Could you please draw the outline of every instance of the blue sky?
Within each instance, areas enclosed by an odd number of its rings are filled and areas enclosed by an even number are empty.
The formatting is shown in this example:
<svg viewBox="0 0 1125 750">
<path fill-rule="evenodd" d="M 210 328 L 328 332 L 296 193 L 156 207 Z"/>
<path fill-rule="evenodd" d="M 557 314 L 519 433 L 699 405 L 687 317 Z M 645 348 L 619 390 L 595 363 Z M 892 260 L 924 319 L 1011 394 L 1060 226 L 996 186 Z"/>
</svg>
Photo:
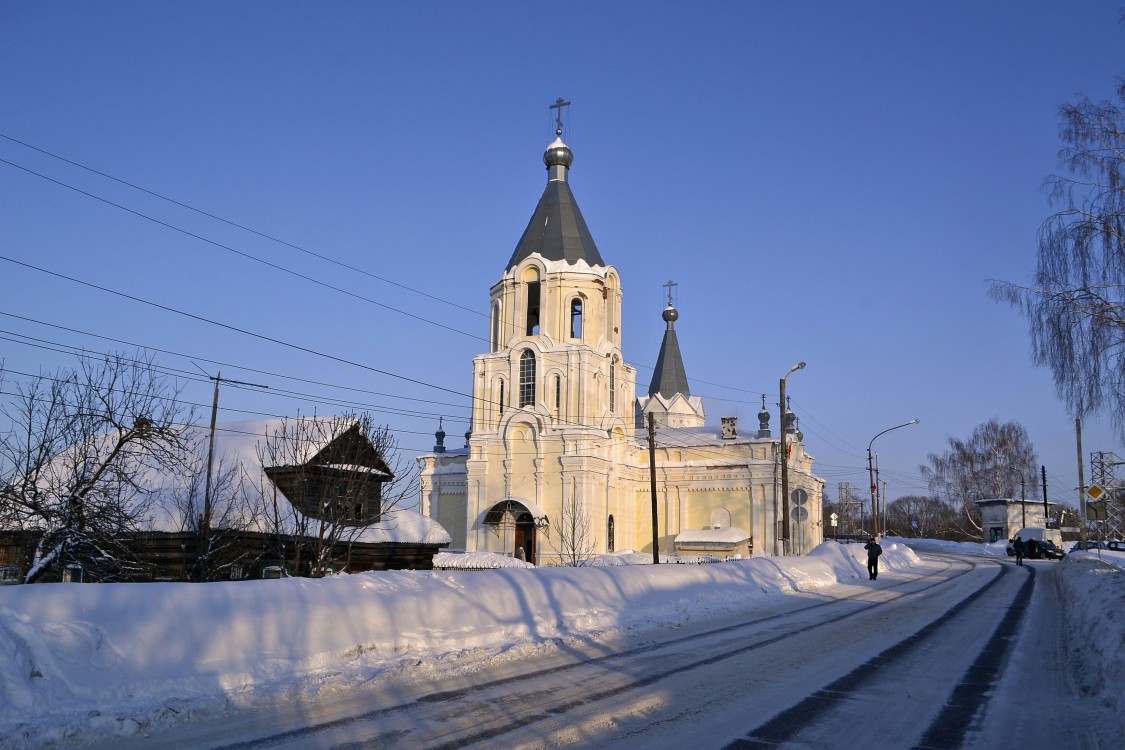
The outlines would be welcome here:
<svg viewBox="0 0 1125 750">
<path fill-rule="evenodd" d="M 1105 99 L 1125 67 L 1125 35 L 1118 5 L 1109 2 L 595 3 L 6 2 L 0 6 L 0 252 L 3 256 L 293 345 L 287 347 L 0 260 L 0 355 L 11 372 L 51 370 L 73 359 L 10 334 L 99 351 L 133 348 L 85 335 L 89 333 L 190 356 L 157 355 L 162 365 L 270 385 L 268 393 L 225 387 L 222 420 L 337 410 L 330 398 L 370 406 L 412 452 L 429 449 L 439 414 L 451 436 L 465 431 L 472 357 L 486 346 L 488 289 L 499 277 L 544 187 L 541 151 L 554 136 L 548 105 L 561 95 L 570 101 L 565 138 L 576 154 L 570 182 L 603 257 L 620 270 L 625 294 L 624 350 L 646 388 L 662 334 L 663 283 L 676 280 L 679 338 L 693 392 L 705 396 L 710 421 L 732 414 L 753 429 L 764 392 L 773 413 L 779 379 L 798 360 L 809 364 L 788 381 L 806 443 L 834 497 L 838 481 L 865 488 L 867 442 L 883 429 L 918 417 L 921 424 L 883 436 L 875 443 L 891 497 L 925 492 L 916 466 L 991 417 L 1023 423 L 1047 468 L 1051 499 L 1074 503 L 1078 476 L 1073 417 L 1058 402 L 1048 373 L 1029 364 L 1027 326 L 1016 312 L 987 298 L 988 280 L 1026 281 L 1034 269 L 1036 230 L 1049 211 L 1041 180 L 1057 168 L 1058 106 L 1081 93 Z M 17 140 L 288 243 L 271 241 L 35 151 Z M 1086 419 L 1083 451 L 1125 451 L 1104 420 Z M 201 375 L 184 390 L 187 400 L 210 407 L 210 383 Z"/>
</svg>

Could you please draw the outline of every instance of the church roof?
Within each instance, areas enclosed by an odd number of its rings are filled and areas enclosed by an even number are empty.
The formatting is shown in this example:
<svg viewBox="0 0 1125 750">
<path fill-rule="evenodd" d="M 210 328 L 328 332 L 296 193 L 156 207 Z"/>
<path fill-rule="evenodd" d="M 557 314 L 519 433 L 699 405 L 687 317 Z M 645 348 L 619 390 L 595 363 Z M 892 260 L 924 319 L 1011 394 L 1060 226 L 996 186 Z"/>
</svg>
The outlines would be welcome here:
<svg viewBox="0 0 1125 750">
<path fill-rule="evenodd" d="M 659 394 L 667 398 L 679 394 L 690 396 L 690 389 L 674 326 L 679 313 L 670 305 L 664 310 L 663 317 L 668 325 L 664 335 L 651 382 L 648 391 L 649 395 Z"/>
<path fill-rule="evenodd" d="M 581 260 L 592 266 L 605 266 L 567 181 L 567 174 L 574 155 L 558 137 L 545 151 L 544 158 L 549 174 L 548 184 L 507 266 L 509 270 L 535 252 L 547 260 L 575 263 Z"/>
</svg>

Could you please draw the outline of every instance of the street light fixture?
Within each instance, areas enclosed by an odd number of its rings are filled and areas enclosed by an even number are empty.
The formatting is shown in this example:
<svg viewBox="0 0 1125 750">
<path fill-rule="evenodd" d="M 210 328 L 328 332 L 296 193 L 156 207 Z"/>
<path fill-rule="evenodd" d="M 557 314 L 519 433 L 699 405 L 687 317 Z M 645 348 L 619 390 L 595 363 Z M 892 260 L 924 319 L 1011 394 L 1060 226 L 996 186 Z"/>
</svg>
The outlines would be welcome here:
<svg viewBox="0 0 1125 750">
<path fill-rule="evenodd" d="M 792 373 L 805 367 L 806 363 L 802 361 L 792 367 L 784 377 L 780 379 L 780 411 L 781 417 L 779 426 L 781 437 L 780 445 L 781 455 L 781 487 L 783 516 L 782 520 L 783 554 L 788 554 L 790 537 L 788 474 L 786 427 L 785 421 L 786 397 L 786 387 L 787 379 Z"/>
<path fill-rule="evenodd" d="M 872 515 L 873 533 L 875 537 L 879 537 L 879 521 L 876 509 L 876 488 L 873 471 L 872 462 L 872 446 L 875 440 L 882 435 L 888 432 L 908 426 L 918 424 L 921 420 L 915 419 L 906 423 L 895 426 L 882 431 L 874 436 L 869 443 L 867 454 Z"/>
</svg>

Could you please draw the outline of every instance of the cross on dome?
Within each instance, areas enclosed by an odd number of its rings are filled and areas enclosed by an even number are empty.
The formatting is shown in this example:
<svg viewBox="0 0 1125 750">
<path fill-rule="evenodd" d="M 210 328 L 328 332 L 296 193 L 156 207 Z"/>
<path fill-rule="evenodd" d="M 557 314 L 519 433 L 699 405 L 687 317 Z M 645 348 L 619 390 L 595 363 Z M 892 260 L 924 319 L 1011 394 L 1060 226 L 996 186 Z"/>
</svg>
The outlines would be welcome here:
<svg viewBox="0 0 1125 750">
<path fill-rule="evenodd" d="M 556 135 L 560 137 L 563 133 L 562 108 L 570 105 L 572 102 L 566 101 L 561 97 L 559 97 L 554 104 L 550 105 L 549 109 L 557 110 L 556 117 Z"/>
</svg>

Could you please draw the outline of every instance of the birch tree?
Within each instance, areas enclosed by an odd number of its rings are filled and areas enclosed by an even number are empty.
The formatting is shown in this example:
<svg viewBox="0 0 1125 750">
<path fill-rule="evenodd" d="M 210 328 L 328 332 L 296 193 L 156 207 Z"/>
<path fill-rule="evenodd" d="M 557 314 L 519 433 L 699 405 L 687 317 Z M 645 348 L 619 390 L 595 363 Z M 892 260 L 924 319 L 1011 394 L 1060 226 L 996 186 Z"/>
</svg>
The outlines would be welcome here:
<svg viewBox="0 0 1125 750">
<path fill-rule="evenodd" d="M 1017 307 L 1028 321 L 1033 362 L 1050 368 L 1058 394 L 1075 416 L 1105 411 L 1121 436 L 1125 436 L 1125 79 L 1120 80 L 1112 101 L 1096 102 L 1084 96 L 1060 108 L 1062 148 L 1059 155 L 1062 173 L 1048 177 L 1045 183 L 1052 205 L 1059 208 L 1039 228 L 1036 272 L 1030 285 L 994 281 L 991 296 Z"/>
<path fill-rule="evenodd" d="M 978 536 L 982 531 L 981 515 L 976 500 L 1019 497 L 1022 477 L 1026 494 L 1034 498 L 1038 485 L 1037 476 L 1038 458 L 1025 428 L 1016 421 L 1001 423 L 994 418 L 976 428 L 968 440 L 949 438 L 949 450 L 940 454 L 932 453 L 928 455 L 929 464 L 918 467 L 931 491 L 961 511 L 954 527 L 967 535 Z"/>
</svg>

